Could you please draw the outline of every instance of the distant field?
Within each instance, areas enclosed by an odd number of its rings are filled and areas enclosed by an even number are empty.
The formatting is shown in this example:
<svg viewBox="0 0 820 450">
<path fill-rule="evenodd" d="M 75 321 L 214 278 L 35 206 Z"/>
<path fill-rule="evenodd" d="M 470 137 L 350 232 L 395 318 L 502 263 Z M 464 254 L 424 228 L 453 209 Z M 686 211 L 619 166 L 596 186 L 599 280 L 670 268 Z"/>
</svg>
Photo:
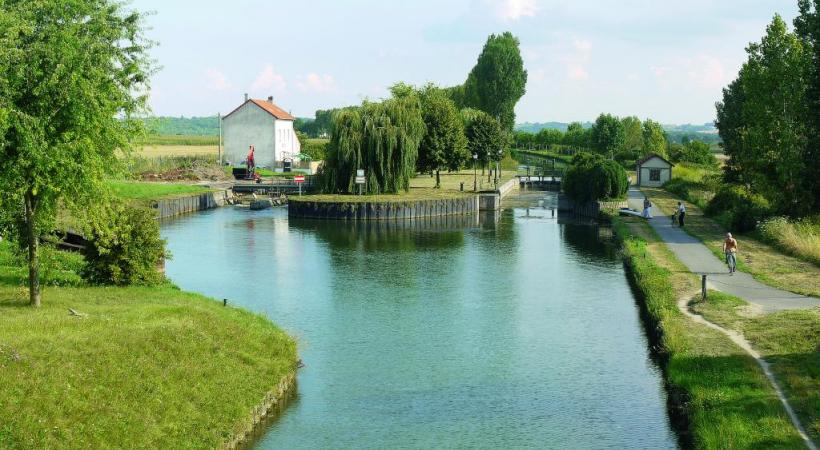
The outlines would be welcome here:
<svg viewBox="0 0 820 450">
<path fill-rule="evenodd" d="M 138 156 L 147 157 L 174 156 L 181 156 L 218 155 L 218 147 L 215 143 L 214 145 L 147 145 L 137 149 L 134 153 Z"/>
<path fill-rule="evenodd" d="M 211 145 L 215 146 L 218 145 L 218 136 L 181 135 L 147 135 L 139 144 L 152 146 L 153 145 Z"/>
</svg>

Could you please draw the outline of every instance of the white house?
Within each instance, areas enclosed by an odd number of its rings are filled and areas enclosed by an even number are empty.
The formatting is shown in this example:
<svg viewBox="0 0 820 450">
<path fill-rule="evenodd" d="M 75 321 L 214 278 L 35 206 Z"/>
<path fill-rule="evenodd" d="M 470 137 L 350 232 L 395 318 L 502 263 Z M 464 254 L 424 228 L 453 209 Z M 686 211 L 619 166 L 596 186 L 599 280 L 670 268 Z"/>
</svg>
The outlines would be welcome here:
<svg viewBox="0 0 820 450">
<path fill-rule="evenodd" d="M 284 110 L 273 103 L 273 96 L 265 100 L 249 99 L 246 93 L 244 103 L 222 118 L 222 126 L 225 160 L 234 165 L 238 165 L 246 159 L 250 145 L 255 147 L 255 160 L 257 166 L 271 168 L 281 167 L 283 160 L 294 157 L 300 153 L 301 147 L 293 127 L 294 117 Z"/>
<path fill-rule="evenodd" d="M 637 162 L 636 172 L 637 174 L 637 186 L 659 187 L 671 179 L 673 163 L 656 154 L 650 154 Z"/>
</svg>

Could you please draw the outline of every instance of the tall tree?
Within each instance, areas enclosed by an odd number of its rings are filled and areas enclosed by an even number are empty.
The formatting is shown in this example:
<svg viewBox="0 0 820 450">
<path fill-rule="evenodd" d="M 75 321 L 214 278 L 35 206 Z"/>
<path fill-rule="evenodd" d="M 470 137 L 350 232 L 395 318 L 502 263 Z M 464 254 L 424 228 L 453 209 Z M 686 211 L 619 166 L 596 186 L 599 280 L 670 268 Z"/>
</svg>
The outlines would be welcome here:
<svg viewBox="0 0 820 450">
<path fill-rule="evenodd" d="M 417 161 L 417 172 L 429 172 L 434 171 L 436 175 L 436 188 L 440 188 L 440 169 L 445 168 L 451 170 L 458 170 L 469 156 L 467 152 L 467 142 L 462 117 L 454 102 L 440 89 L 432 85 L 426 85 L 419 93 L 421 100 L 422 115 L 426 130 L 419 147 L 419 153 Z"/>
<path fill-rule="evenodd" d="M 647 155 L 653 153 L 668 159 L 668 142 L 666 134 L 661 124 L 650 119 L 646 119 L 642 126 L 643 145 L 642 150 L 643 155 Z"/>
<path fill-rule="evenodd" d="M 5 0 L 0 10 L 0 126 L 0 208 L 12 211 L 3 216 L 12 218 L 12 226 L 19 234 L 21 243 L 27 251 L 30 304 L 38 307 L 41 301 L 38 246 L 41 235 L 53 231 L 57 205 L 79 210 L 92 201 L 102 189 L 102 177 L 118 161 L 114 151 L 129 149 L 132 138 L 141 125 L 131 117 L 144 110 L 150 70 L 147 50 L 150 45 L 142 36 L 142 15 L 126 10 L 119 1 L 107 0 L 73 0 L 69 2 L 54 0 Z"/>
<path fill-rule="evenodd" d="M 815 204 L 811 184 L 815 181 L 810 177 L 816 166 L 816 160 L 807 157 L 807 129 L 806 118 L 810 113 L 806 100 L 808 86 L 806 82 L 810 70 L 811 60 L 804 44 L 787 26 L 780 16 L 776 15 L 760 43 L 751 43 L 747 50 L 749 57 L 741 69 L 738 77 L 724 92 L 723 102 L 718 104 L 717 126 L 723 140 L 725 152 L 730 157 L 729 170 L 755 192 L 761 194 L 781 213 L 796 215 L 804 214 Z"/>
<path fill-rule="evenodd" d="M 808 50 L 808 57 L 811 61 L 808 74 L 809 78 L 806 99 L 809 112 L 807 116 L 808 142 L 804 158 L 807 171 L 806 175 L 810 181 L 810 190 L 814 201 L 812 206 L 813 212 L 820 212 L 820 164 L 817 163 L 820 159 L 820 0 L 798 0 L 800 14 L 794 21 L 796 32 L 803 40 Z"/>
<path fill-rule="evenodd" d="M 591 143 L 594 150 L 603 155 L 613 159 L 615 154 L 619 152 L 623 147 L 625 137 L 623 124 L 617 117 L 610 114 L 600 114 L 592 128 L 591 133 Z"/>
<path fill-rule="evenodd" d="M 621 119 L 624 131 L 624 141 L 619 160 L 636 160 L 641 156 L 643 148 L 643 141 L 642 122 L 638 117 L 632 116 L 628 116 Z"/>
<path fill-rule="evenodd" d="M 590 143 L 591 137 L 591 130 L 586 130 L 581 122 L 573 122 L 568 125 L 567 130 L 562 140 L 563 144 L 572 146 L 576 149 L 587 148 L 592 144 Z"/>
<path fill-rule="evenodd" d="M 519 40 L 508 31 L 500 35 L 490 35 L 479 57 L 475 66 L 470 73 L 464 85 L 462 93 L 457 88 L 451 93 L 456 97 L 463 95 L 463 106 L 476 108 L 486 112 L 492 117 L 499 121 L 504 129 L 511 132 L 515 123 L 514 107 L 518 101 L 526 92 L 527 72 L 524 68 L 519 48 Z"/>
</svg>

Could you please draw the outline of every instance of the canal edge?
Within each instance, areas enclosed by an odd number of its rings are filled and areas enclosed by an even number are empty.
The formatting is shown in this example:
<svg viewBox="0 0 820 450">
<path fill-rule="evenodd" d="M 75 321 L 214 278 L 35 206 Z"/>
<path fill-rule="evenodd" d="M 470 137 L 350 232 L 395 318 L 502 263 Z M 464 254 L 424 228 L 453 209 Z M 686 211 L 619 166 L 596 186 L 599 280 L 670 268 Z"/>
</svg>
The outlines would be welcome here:
<svg viewBox="0 0 820 450">
<path fill-rule="evenodd" d="M 222 450 L 233 450 L 245 448 L 253 441 L 258 432 L 269 424 L 270 419 L 277 417 L 283 411 L 289 400 L 295 395 L 296 387 L 296 370 L 294 370 L 283 377 L 273 389 L 265 394 L 261 402 L 256 406 L 251 409 L 247 419 L 240 424 L 241 429 L 220 447 Z"/>
</svg>

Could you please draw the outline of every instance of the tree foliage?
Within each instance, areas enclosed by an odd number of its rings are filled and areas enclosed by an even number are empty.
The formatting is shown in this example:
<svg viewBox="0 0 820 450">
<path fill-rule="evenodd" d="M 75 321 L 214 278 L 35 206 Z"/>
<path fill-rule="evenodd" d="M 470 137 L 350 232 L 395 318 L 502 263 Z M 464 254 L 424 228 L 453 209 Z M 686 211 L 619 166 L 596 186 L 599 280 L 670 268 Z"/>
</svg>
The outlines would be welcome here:
<svg viewBox="0 0 820 450">
<path fill-rule="evenodd" d="M 454 102 L 440 89 L 432 85 L 427 85 L 418 92 L 421 102 L 422 115 L 425 125 L 425 132 L 419 147 L 419 152 L 416 167 L 417 172 L 436 172 L 436 188 L 440 187 L 440 180 L 439 173 L 441 169 L 458 170 L 469 157 L 467 150 L 467 140 L 465 136 L 464 124 L 461 115 Z"/>
<path fill-rule="evenodd" d="M 595 151 L 612 159 L 619 151 L 623 149 L 625 138 L 624 124 L 616 117 L 610 114 L 601 114 L 596 120 L 591 131 L 591 143 L 592 147 Z"/>
<path fill-rule="evenodd" d="M 620 161 L 634 161 L 640 158 L 643 153 L 644 144 L 642 124 L 641 120 L 637 117 L 633 116 L 628 116 L 621 119 L 624 132 L 624 139 L 622 147 L 615 158 Z"/>
<path fill-rule="evenodd" d="M 90 238 L 85 253 L 87 263 L 82 273 L 83 277 L 91 283 L 98 284 L 129 285 L 133 284 L 150 285 L 162 282 L 164 278 L 158 270 L 166 256 L 164 240 L 160 236 L 159 224 L 152 210 L 127 206 L 115 203 L 106 213 L 96 217 L 91 228 Z"/>
<path fill-rule="evenodd" d="M 760 43 L 751 43 L 747 49 L 748 61 L 742 66 L 737 79 L 724 89 L 722 102 L 717 104 L 717 125 L 729 161 L 727 165 L 727 179 L 740 182 L 756 193 L 765 197 L 777 212 L 793 215 L 806 214 L 816 202 L 812 192 L 817 179 L 812 177 L 817 165 L 808 143 L 810 107 L 807 98 L 808 85 L 806 81 L 811 70 L 811 58 L 804 41 L 789 31 L 785 22 L 776 14 Z"/>
<path fill-rule="evenodd" d="M 126 10 L 121 3 L 108 0 L 74 0 L 70 2 L 55 1 L 5 0 L 0 11 L 0 208 L 13 211 L 1 216 L 14 221 L 12 227 L 20 233 L 20 241 L 28 251 L 30 301 L 35 306 L 40 304 L 38 245 L 40 236 L 53 230 L 57 204 L 79 210 L 101 192 L 103 175 L 117 162 L 115 151 L 129 149 L 132 138 L 142 125 L 132 117 L 144 109 L 150 68 L 147 50 L 150 45 L 142 36 L 142 15 Z"/>
<path fill-rule="evenodd" d="M 673 148 L 671 159 L 675 162 L 682 162 L 715 167 L 717 166 L 717 161 L 714 156 L 709 145 L 701 141 L 694 140 L 681 145 L 677 143 Z"/>
<path fill-rule="evenodd" d="M 488 114 L 477 110 L 468 110 L 463 113 L 465 117 L 466 127 L 467 147 L 470 155 L 478 155 L 478 161 L 483 167 L 492 161 L 496 161 L 503 158 L 503 149 L 506 147 L 507 137 L 499 122 Z"/>
<path fill-rule="evenodd" d="M 805 176 L 810 180 L 807 188 L 814 200 L 811 209 L 815 212 L 820 212 L 820 164 L 816 163 L 820 160 L 820 0 L 798 0 L 800 14 L 795 20 L 795 30 L 804 42 L 807 52 L 806 57 L 809 61 L 808 76 L 808 84 L 806 94 L 806 102 L 809 113 L 806 117 L 807 137 L 807 145 L 803 159 L 808 162 L 805 169 Z"/>
<path fill-rule="evenodd" d="M 367 194 L 396 193 L 409 190 L 409 180 L 415 173 L 419 147 L 426 131 L 418 95 L 401 95 L 378 103 L 365 101 L 361 106 L 342 109 L 333 114 L 330 142 L 326 149 L 327 154 L 322 174 L 323 187 L 326 192 L 354 193 L 358 190 L 355 181 L 357 168 L 365 170 Z"/>
<path fill-rule="evenodd" d="M 562 180 L 562 188 L 569 197 L 577 202 L 583 203 L 598 200 L 623 197 L 626 193 L 629 183 L 626 173 L 621 165 L 598 154 L 584 152 L 575 155 Z"/>
<path fill-rule="evenodd" d="M 643 140 L 642 157 L 654 153 L 667 159 L 669 155 L 668 150 L 669 144 L 667 136 L 661 124 L 650 119 L 646 119 L 642 125 L 642 134 Z"/>
<path fill-rule="evenodd" d="M 509 32 L 498 35 L 493 34 L 489 37 L 474 67 L 471 71 L 463 87 L 451 88 L 450 93 L 459 106 L 480 109 L 499 121 L 503 129 L 511 132 L 515 123 L 515 116 L 514 109 L 516 104 L 526 91 L 527 72 L 524 68 L 519 46 L 519 40 Z"/>
</svg>

